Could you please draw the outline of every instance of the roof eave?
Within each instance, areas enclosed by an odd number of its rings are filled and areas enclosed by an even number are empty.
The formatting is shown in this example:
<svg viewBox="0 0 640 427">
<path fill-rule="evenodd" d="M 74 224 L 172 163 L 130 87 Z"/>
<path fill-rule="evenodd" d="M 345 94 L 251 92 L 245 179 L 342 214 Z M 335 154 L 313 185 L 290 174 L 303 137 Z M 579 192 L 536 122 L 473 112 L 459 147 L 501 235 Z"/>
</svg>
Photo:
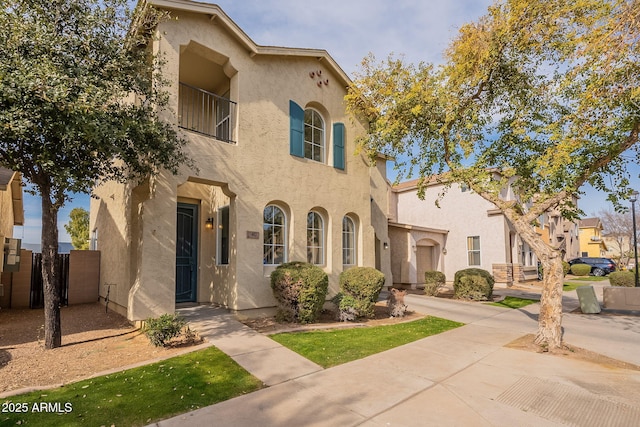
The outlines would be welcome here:
<svg viewBox="0 0 640 427">
<path fill-rule="evenodd" d="M 260 55 L 310 57 L 326 62 L 345 87 L 351 85 L 351 80 L 348 76 L 329 54 L 326 50 L 318 49 L 295 48 L 257 45 L 218 5 L 185 0 L 147 0 L 147 4 L 163 9 L 204 14 L 209 15 L 210 19 L 220 23 L 226 27 L 230 32 L 247 50 L 251 56 Z"/>
</svg>

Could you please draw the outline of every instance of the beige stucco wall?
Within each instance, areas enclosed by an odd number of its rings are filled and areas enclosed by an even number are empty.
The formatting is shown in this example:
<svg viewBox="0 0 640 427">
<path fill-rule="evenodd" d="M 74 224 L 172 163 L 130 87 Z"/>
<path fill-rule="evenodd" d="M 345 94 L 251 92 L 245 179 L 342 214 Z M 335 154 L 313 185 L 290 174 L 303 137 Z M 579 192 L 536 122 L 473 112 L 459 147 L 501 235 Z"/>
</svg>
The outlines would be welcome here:
<svg viewBox="0 0 640 427">
<path fill-rule="evenodd" d="M 4 248 L 5 238 L 9 238 L 13 237 L 13 231 L 14 225 L 22 225 L 24 218 L 22 202 L 21 177 L 20 173 L 13 173 L 10 180 L 7 184 L 0 187 L 0 272 L 4 271 Z"/>
<path fill-rule="evenodd" d="M 0 236 L 5 237 L 11 237 L 13 234 L 14 219 L 12 199 L 12 195 L 11 186 L 7 186 L 6 190 L 0 191 Z"/>
<path fill-rule="evenodd" d="M 103 251 L 101 271 L 102 283 L 117 283 L 116 300 L 131 320 L 137 320 L 175 310 L 175 264 L 176 204 L 183 199 L 199 205 L 199 265 L 197 301 L 216 302 L 238 311 L 275 306 L 268 278 L 274 267 L 263 265 L 263 209 L 270 204 L 279 205 L 287 215 L 287 260 L 306 260 L 306 218 L 309 211 L 316 209 L 324 218 L 326 256 L 323 268 L 329 276 L 331 293 L 338 291 L 338 277 L 342 269 L 342 218 L 348 214 L 355 218 L 358 226 L 358 265 L 376 266 L 375 241 L 379 240 L 379 265 L 390 281 L 389 251 L 382 247 L 388 240 L 386 222 L 387 190 L 383 174 L 384 161 L 372 169 L 361 155 L 355 155 L 355 137 L 363 129 L 346 115 L 344 102 L 345 82 L 326 60 L 289 53 L 285 55 L 252 55 L 224 25 L 204 15 L 181 13 L 178 20 L 170 20 L 160 25 L 155 50 L 163 55 L 166 62 L 164 73 L 171 83 L 169 90 L 172 110 L 177 112 L 180 54 L 186 50 L 202 52 L 202 45 L 209 57 L 221 62 L 229 77 L 230 98 L 238 103 L 234 145 L 188 131 L 180 131 L 189 142 L 187 149 L 197 168 L 182 168 L 177 176 L 162 174 L 132 196 L 130 187 L 109 183 L 95 190 L 101 199 L 92 203 L 92 227 L 99 225 L 98 249 Z M 320 163 L 289 155 L 289 100 L 303 107 L 312 107 L 321 113 L 325 122 L 326 163 Z M 228 266 L 216 265 L 216 232 L 203 229 L 206 217 L 228 202 L 230 208 L 232 255 Z M 346 125 L 345 171 L 332 167 L 332 125 L 335 121 Z M 309 75 L 320 70 L 329 83 L 320 85 Z M 165 119 L 176 124 L 178 119 L 171 113 L 165 113 Z"/>
<path fill-rule="evenodd" d="M 0 274 L 3 270 L 4 262 L 4 247 L 5 237 L 11 237 L 13 234 L 13 209 L 11 197 L 11 189 L 9 185 L 6 190 L 0 192 L 0 265 Z"/>
</svg>

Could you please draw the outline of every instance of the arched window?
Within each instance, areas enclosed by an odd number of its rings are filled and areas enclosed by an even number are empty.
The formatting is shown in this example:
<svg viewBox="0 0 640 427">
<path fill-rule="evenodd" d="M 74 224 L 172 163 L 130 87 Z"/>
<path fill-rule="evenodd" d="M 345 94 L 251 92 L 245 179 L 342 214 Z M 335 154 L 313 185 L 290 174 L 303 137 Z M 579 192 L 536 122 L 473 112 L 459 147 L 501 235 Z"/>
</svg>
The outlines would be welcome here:
<svg viewBox="0 0 640 427">
<path fill-rule="evenodd" d="M 263 261 L 264 265 L 279 265 L 286 262 L 286 217 L 283 211 L 277 206 L 273 205 L 269 205 L 264 209 L 263 218 L 263 244 L 264 252 Z"/>
<path fill-rule="evenodd" d="M 343 265 L 356 265 L 356 229 L 354 221 L 348 216 L 344 216 L 342 223 L 342 236 L 343 258 Z"/>
<path fill-rule="evenodd" d="M 307 220 L 307 261 L 313 264 L 320 265 L 324 265 L 324 222 L 322 216 L 316 212 L 312 211 L 308 213 Z"/>
<path fill-rule="evenodd" d="M 325 126 L 324 121 L 319 113 L 311 108 L 304 111 L 304 157 L 318 162 L 325 163 Z"/>
</svg>

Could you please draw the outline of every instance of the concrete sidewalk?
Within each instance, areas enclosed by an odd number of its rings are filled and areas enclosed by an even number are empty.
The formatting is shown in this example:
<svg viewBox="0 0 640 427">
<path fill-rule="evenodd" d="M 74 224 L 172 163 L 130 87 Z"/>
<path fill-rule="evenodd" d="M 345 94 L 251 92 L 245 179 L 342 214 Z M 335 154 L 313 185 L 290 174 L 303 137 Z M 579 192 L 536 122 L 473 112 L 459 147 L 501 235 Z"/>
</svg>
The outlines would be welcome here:
<svg viewBox="0 0 640 427">
<path fill-rule="evenodd" d="M 322 370 L 320 366 L 314 363 L 236 320 L 234 316 L 224 309 L 206 305 L 202 305 L 189 308 L 178 309 L 178 313 L 188 321 L 191 328 L 199 333 L 201 337 L 231 357 L 241 366 L 268 386 L 274 385 Z"/>
<path fill-rule="evenodd" d="M 465 326 L 356 361 L 324 370 L 235 321 L 231 316 L 222 313 L 198 325 L 196 318 L 212 308 L 193 308 L 193 327 L 267 384 L 275 384 L 270 387 L 155 424 L 162 427 L 184 425 L 201 426 L 383 426 L 545 426 L 564 425 L 587 426 L 640 426 L 640 371 L 628 370 L 555 356 L 507 348 L 503 346 L 523 335 L 536 332 L 538 303 L 516 311 L 475 303 L 411 295 L 406 297 L 409 309 L 466 323 Z M 640 366 L 640 318 L 628 316 L 577 315 L 566 312 L 563 322 L 566 342 Z"/>
</svg>

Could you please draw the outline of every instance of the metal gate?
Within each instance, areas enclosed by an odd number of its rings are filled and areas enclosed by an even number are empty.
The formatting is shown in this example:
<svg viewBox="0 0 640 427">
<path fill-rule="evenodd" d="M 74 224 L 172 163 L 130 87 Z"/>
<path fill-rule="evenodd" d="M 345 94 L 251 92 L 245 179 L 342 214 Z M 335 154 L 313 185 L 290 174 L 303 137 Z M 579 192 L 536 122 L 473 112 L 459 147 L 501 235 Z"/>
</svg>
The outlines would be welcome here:
<svg viewBox="0 0 640 427">
<path fill-rule="evenodd" d="M 32 253 L 32 260 L 31 281 L 30 296 L 30 308 L 44 308 L 44 295 L 42 271 L 42 253 Z M 57 285 L 61 298 L 60 305 L 68 305 L 69 273 L 69 254 L 58 254 L 56 260 L 60 272 L 59 281 Z"/>
</svg>

